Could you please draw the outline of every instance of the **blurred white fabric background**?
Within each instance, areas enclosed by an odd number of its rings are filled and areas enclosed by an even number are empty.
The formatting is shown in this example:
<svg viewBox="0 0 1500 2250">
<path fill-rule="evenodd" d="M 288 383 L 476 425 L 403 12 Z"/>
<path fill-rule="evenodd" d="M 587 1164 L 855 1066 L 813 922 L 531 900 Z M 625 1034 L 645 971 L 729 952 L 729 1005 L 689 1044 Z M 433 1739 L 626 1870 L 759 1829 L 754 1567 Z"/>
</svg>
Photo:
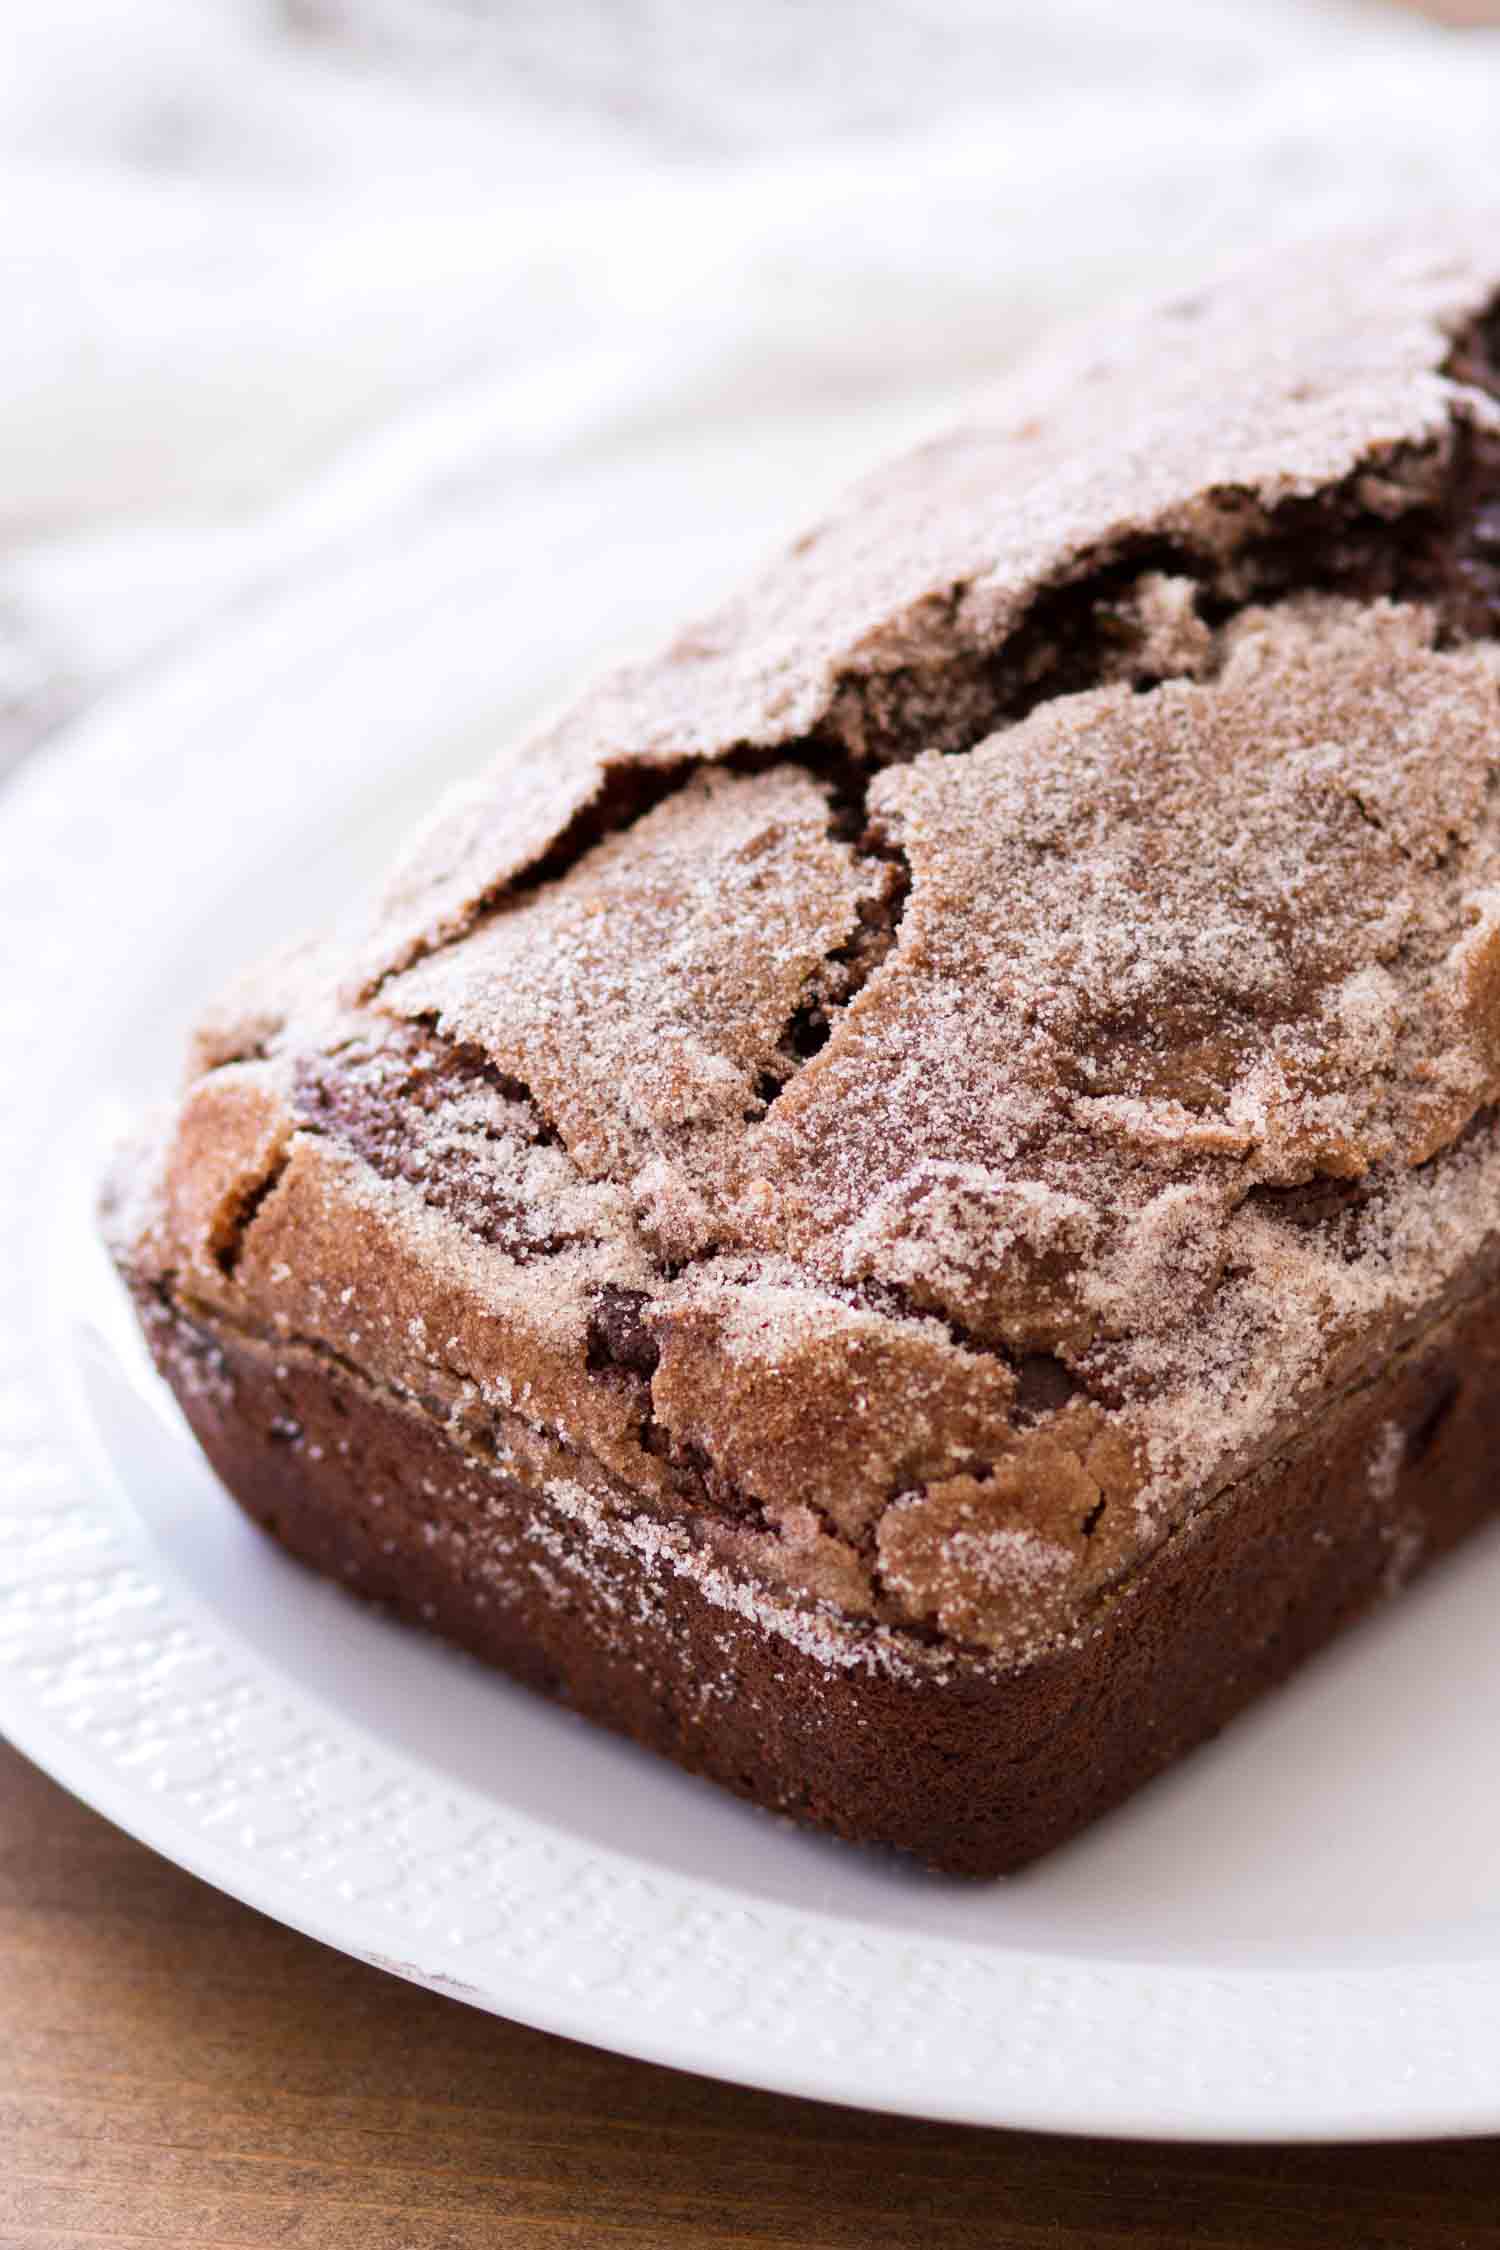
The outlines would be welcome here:
<svg viewBox="0 0 1500 2250">
<path fill-rule="evenodd" d="M 683 521 L 748 509 L 771 532 L 813 509 L 880 450 L 959 409 L 1040 332 L 1078 311 L 1181 280 L 1271 233 L 1477 196 L 1500 203 L 1500 34 L 1446 32 L 1371 0 L 896 0 L 884 8 L 777 0 L 224 0 L 65 0 L 10 15 L 0 87 L 0 241 L 10 322 L 0 366 L 0 766 L 128 675 L 300 582 L 447 531 L 558 573 L 591 527 L 632 509 L 657 542 Z"/>
</svg>

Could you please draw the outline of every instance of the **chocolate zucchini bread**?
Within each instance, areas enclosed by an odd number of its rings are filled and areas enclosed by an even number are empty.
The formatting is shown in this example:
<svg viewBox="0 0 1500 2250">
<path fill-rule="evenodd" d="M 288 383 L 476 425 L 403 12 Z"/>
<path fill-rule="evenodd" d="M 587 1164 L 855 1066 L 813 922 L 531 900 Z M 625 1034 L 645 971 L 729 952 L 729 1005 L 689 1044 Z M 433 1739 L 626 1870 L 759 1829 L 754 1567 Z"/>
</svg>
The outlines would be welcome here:
<svg viewBox="0 0 1500 2250">
<path fill-rule="evenodd" d="M 1500 1489 L 1500 223 L 1293 253 L 1052 358 L 996 399 L 992 416 L 904 459 L 657 661 L 619 674 L 437 811 L 368 912 L 257 973 L 201 1026 L 177 1112 L 120 1170 L 108 1225 L 159 1365 L 229 1491 L 293 1553 L 613 1727 L 768 1807 L 974 1875 L 1014 1868 L 1118 1802 L 1488 1514 Z"/>
</svg>

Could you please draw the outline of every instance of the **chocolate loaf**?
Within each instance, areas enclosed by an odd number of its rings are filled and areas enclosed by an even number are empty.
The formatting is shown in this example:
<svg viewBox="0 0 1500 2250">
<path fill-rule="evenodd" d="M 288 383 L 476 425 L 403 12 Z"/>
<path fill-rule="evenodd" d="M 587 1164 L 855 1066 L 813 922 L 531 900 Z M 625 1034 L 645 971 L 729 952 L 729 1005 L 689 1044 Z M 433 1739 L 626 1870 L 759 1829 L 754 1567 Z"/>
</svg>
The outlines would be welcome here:
<svg viewBox="0 0 1500 2250">
<path fill-rule="evenodd" d="M 250 975 L 198 1029 L 181 1103 L 121 1166 L 107 1198 L 108 1232 L 160 1367 L 228 1490 L 293 1553 L 748 1798 L 960 1873 L 1001 1873 L 1053 1846 L 1184 1752 L 1493 1509 L 1500 1410 L 1500 246 L 1494 223 L 1452 221 L 1437 235 L 1313 245 L 1072 347 L 1011 384 L 987 417 L 877 476 L 731 606 L 624 673 L 438 809 L 371 906 Z"/>
</svg>

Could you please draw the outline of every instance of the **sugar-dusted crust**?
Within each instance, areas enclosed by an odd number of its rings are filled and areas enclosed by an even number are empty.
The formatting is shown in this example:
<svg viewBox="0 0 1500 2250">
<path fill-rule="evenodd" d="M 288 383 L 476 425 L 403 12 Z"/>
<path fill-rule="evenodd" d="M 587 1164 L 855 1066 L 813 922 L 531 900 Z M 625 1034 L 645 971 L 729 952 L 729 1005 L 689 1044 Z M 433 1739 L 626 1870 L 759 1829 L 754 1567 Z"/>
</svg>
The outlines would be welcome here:
<svg viewBox="0 0 1500 2250">
<path fill-rule="evenodd" d="M 1250 1545 L 1255 1493 L 1309 1536 L 1328 1525 L 1297 1484 L 1328 1414 L 1485 1289 L 1500 1234 L 1500 247 L 1495 222 L 1290 256 L 1050 362 L 997 399 L 993 419 L 898 463 L 733 604 L 441 808 L 363 921 L 262 971 L 202 1026 L 183 1102 L 113 1223 L 122 1263 L 160 1335 L 185 1319 L 230 1355 L 309 1352 L 330 1393 L 355 1384 L 458 1468 L 477 1444 L 536 1508 L 561 1507 L 582 1469 L 657 1537 L 630 1566 L 648 1587 L 681 1542 L 774 1641 L 789 1614 L 825 1671 L 837 1637 L 916 1652 L 928 1715 L 961 1678 L 1040 1678 L 1087 1646 L 1126 1666 L 1124 1620 L 1203 1518 Z M 1001 1815 L 959 1852 L 895 1819 L 889 1792 L 836 1822 L 972 1866 L 1016 1858 Z M 1156 1740 L 1192 1740 L 1224 1715 L 1153 1638 L 1160 1678 L 1187 1701 Z M 323 1555 L 356 1495 L 323 1479 L 292 1542 Z M 224 1431 L 207 1440 L 233 1486 L 263 1517 L 277 1514 L 259 1453 L 253 1479 Z M 1030 1850 L 1089 1809 L 1061 1772 L 1057 1814 L 1024 1827 Z M 1448 1536 L 1436 1495 L 1416 1528 Z M 577 1538 L 606 1567 L 594 1515 Z M 1312 1606 L 1328 1630 L 1354 1597 Z M 760 1793 L 796 1799 L 790 1767 Z"/>
</svg>

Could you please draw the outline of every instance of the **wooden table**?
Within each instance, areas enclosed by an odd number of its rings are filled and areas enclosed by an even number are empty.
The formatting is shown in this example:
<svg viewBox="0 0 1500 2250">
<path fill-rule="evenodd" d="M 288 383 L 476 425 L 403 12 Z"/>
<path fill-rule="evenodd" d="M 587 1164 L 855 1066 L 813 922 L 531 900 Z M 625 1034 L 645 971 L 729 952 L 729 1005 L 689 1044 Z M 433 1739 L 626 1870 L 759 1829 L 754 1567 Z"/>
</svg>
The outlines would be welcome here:
<svg viewBox="0 0 1500 2250">
<path fill-rule="evenodd" d="M 757 2245 L 799 2250 L 1180 2250 L 1331 2250 L 1500 2250 L 1500 2141 L 1388 2149 L 1238 2150 L 1102 2144 L 914 2124 L 716 2085 L 511 2026 L 341 1957 L 242 1908 L 135 1844 L 0 1747 L 0 2250 L 76 2250 L 125 2243 L 174 2250 L 698 2250 Z"/>
</svg>

